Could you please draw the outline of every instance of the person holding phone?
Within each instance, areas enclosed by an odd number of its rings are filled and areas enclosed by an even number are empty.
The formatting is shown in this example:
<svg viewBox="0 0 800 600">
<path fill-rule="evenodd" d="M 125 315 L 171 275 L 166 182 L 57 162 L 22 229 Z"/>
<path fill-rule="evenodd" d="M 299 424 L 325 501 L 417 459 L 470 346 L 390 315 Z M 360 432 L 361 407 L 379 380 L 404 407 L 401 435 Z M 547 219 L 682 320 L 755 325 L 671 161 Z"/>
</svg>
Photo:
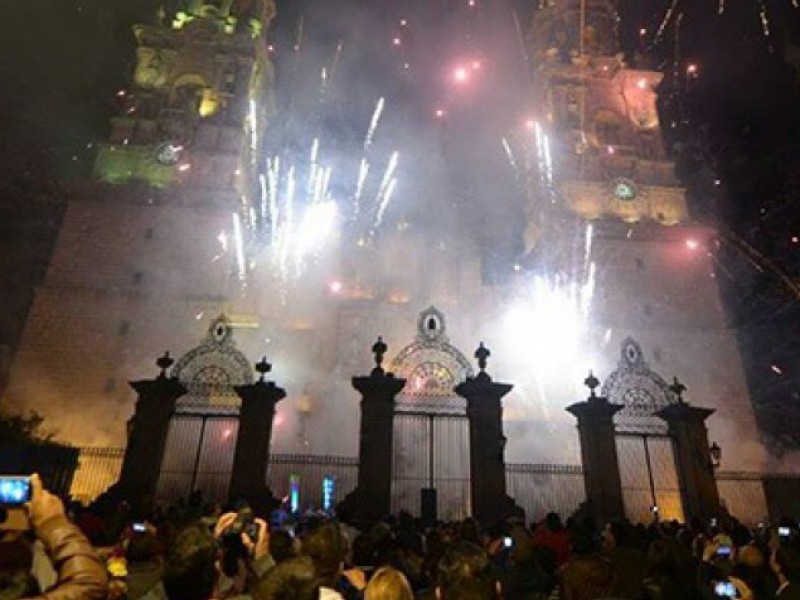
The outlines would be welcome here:
<svg viewBox="0 0 800 600">
<path fill-rule="evenodd" d="M 771 559 L 771 566 L 779 581 L 779 586 L 774 598 L 780 600 L 800 600 L 800 552 L 796 546 L 791 544 L 781 544 L 773 551 Z"/>
<path fill-rule="evenodd" d="M 4 598 L 26 598 L 30 600 L 102 600 L 107 594 L 107 577 L 105 568 L 86 537 L 68 520 L 61 500 L 44 488 L 38 474 L 33 474 L 29 480 L 29 500 L 15 508 L 24 507 L 27 514 L 28 524 L 36 538 L 41 540 L 49 557 L 57 571 L 57 582 L 52 588 L 41 592 L 28 576 L 31 565 L 23 560 L 31 556 L 29 546 L 27 556 L 23 551 L 26 546 L 22 532 L 5 532 L 0 541 L 0 589 L 5 593 Z M 9 508 L 9 502 L 7 497 L 5 508 Z"/>
</svg>

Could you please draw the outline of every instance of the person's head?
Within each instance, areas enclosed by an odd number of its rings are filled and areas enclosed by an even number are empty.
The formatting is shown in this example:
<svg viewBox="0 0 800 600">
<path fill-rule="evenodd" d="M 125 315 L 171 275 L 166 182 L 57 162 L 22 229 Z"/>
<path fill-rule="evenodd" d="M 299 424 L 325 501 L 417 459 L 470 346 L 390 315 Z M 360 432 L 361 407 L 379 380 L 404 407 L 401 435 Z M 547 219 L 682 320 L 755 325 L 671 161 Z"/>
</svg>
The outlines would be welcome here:
<svg viewBox="0 0 800 600">
<path fill-rule="evenodd" d="M 459 540 L 447 549 L 439 562 L 437 581 L 437 595 L 446 598 L 463 598 L 462 592 L 455 592 L 461 588 L 464 594 L 469 590 L 489 590 L 493 595 L 488 597 L 496 598 L 497 580 L 492 570 L 490 558 L 483 549 L 473 543 Z"/>
<path fill-rule="evenodd" d="M 569 535 L 572 551 L 575 555 L 584 556 L 589 556 L 599 551 L 600 543 L 599 535 L 589 524 L 583 523 L 575 525 L 570 531 Z"/>
<path fill-rule="evenodd" d="M 458 538 L 461 540 L 471 542 L 479 545 L 481 542 L 480 526 L 477 520 L 472 517 L 468 517 L 462 521 L 459 525 Z"/>
<path fill-rule="evenodd" d="M 310 557 L 313 561 L 318 582 L 320 586 L 332 587 L 340 574 L 347 551 L 346 541 L 339 528 L 338 524 L 332 521 L 326 521 L 307 533 L 301 542 L 301 554 Z"/>
<path fill-rule="evenodd" d="M 276 563 L 280 563 L 296 556 L 294 544 L 294 539 L 288 531 L 280 529 L 270 533 L 269 542 L 269 553 Z"/>
<path fill-rule="evenodd" d="M 546 515 L 545 520 L 545 525 L 547 529 L 553 532 L 561 531 L 563 527 L 559 513 L 551 512 Z"/>
<path fill-rule="evenodd" d="M 131 563 L 146 563 L 155 561 L 157 557 L 157 540 L 155 535 L 149 531 L 144 533 L 136 532 L 129 539 L 125 554 L 127 561 Z"/>
<path fill-rule="evenodd" d="M 677 558 L 674 549 L 666 540 L 660 539 L 656 539 L 650 544 L 647 556 L 650 573 L 654 575 L 673 575 L 677 567 Z"/>
<path fill-rule="evenodd" d="M 800 583 L 800 552 L 795 546 L 782 544 L 778 547 L 773 554 L 771 562 L 771 566 L 777 575 L 784 580 L 794 583 Z"/>
<path fill-rule="evenodd" d="M 207 529 L 197 525 L 191 525 L 179 531 L 168 548 L 164 563 L 162 581 L 167 597 L 171 600 L 208 600 L 213 593 L 215 581 L 215 569 L 216 547 L 213 537 Z"/>
<path fill-rule="evenodd" d="M 410 586 L 406 578 L 402 572 L 390 567 L 383 567 L 378 569 L 370 580 L 365 590 L 364 600 L 414 600 L 414 596 Z"/>
<path fill-rule="evenodd" d="M 0 600 L 15 600 L 38 595 L 39 591 L 36 581 L 30 574 L 33 555 L 29 545 L 24 539 L 18 538 L 10 541 L 0 541 Z"/>
<path fill-rule="evenodd" d="M 281 562 L 271 569 L 267 573 L 254 589 L 252 594 L 253 600 L 317 600 L 318 592 L 314 563 L 310 557 L 302 556 L 287 559 Z"/>
</svg>

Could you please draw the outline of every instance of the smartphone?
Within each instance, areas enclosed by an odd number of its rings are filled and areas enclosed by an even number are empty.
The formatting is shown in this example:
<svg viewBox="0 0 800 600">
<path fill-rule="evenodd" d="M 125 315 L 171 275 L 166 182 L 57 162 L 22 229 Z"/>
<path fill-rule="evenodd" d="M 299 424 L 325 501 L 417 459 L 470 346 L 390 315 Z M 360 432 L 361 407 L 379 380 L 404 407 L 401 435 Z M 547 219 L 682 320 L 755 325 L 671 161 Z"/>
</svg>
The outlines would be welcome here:
<svg viewBox="0 0 800 600">
<path fill-rule="evenodd" d="M 505 548 L 511 548 L 513 545 L 513 538 L 509 536 L 505 536 L 503 539 L 503 544 Z"/>
<path fill-rule="evenodd" d="M 137 533 L 145 533 L 146 531 L 146 527 L 145 523 L 141 522 L 135 522 L 133 523 L 132 524 L 132 530 Z"/>
<path fill-rule="evenodd" d="M 720 546 L 717 550 L 717 556 L 724 557 L 730 557 L 731 555 L 731 547 L 727 546 Z"/>
<path fill-rule="evenodd" d="M 710 521 L 710 526 L 712 527 L 716 527 L 717 525 L 717 519 L 715 518 L 711 518 Z"/>
<path fill-rule="evenodd" d="M 778 535 L 783 538 L 787 538 L 790 537 L 791 533 L 791 529 L 788 527 L 779 527 L 778 530 Z"/>
<path fill-rule="evenodd" d="M 719 582 L 716 582 L 714 586 L 714 591 L 715 595 L 721 598 L 740 598 L 738 591 L 734 584 L 728 581 L 723 581 Z"/>
<path fill-rule="evenodd" d="M 31 486 L 30 477 L 26 476 L 0 476 L 0 505 L 13 506 L 19 506 L 31 500 Z"/>
</svg>

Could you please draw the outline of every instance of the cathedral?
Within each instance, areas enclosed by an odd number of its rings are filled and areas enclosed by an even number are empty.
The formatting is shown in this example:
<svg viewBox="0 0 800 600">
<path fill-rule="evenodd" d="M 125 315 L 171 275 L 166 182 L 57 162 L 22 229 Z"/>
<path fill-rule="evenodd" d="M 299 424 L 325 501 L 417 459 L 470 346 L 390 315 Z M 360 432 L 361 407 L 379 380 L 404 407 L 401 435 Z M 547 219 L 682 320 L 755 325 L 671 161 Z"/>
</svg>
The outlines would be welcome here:
<svg viewBox="0 0 800 600">
<path fill-rule="evenodd" d="M 371 369 L 369 350 L 379 334 L 388 344 L 393 367 L 409 382 L 401 397 L 409 427 L 396 435 L 397 469 L 414 468 L 419 432 L 429 415 L 464 410 L 452 402 L 452 388 L 471 372 L 471 355 L 481 341 L 491 348 L 490 370 L 495 378 L 515 385 L 503 403 L 508 463 L 578 463 L 580 454 L 574 419 L 563 409 L 587 396 L 582 383 L 591 370 L 603 383 L 603 394 L 625 406 L 618 427 L 632 436 L 620 449 L 639 461 L 641 439 L 648 450 L 668 463 L 672 458 L 651 413 L 675 399 L 666 382 L 679 376 L 693 405 L 716 409 L 708 423 L 710 435 L 737 471 L 765 470 L 768 459 L 760 444 L 734 332 L 728 328 L 714 273 L 714 231 L 693 222 L 684 192 L 663 147 L 655 99 L 661 73 L 627 67 L 619 51 L 616 10 L 607 0 L 553 0 L 538 11 L 525 36 L 533 111 L 523 133 L 530 140 L 520 244 L 524 249 L 508 278 L 488 286 L 482 274 L 483 249 L 453 223 L 435 235 L 404 220 L 387 223 L 382 234 L 366 239 L 337 230 L 300 277 L 287 278 L 276 265 L 277 250 L 255 233 L 260 222 L 268 230 L 271 217 L 261 217 L 259 186 L 270 125 L 283 117 L 273 103 L 275 73 L 265 38 L 276 9 L 272 3 L 192 0 L 166 5 L 153 24 L 135 24 L 136 66 L 130 87 L 117 92 L 124 107 L 98 151 L 92 179 L 70 185 L 68 209 L 45 280 L 38 290 L 12 370 L 7 397 L 12 406 L 40 411 L 59 438 L 79 446 L 122 446 L 135 398 L 127 382 L 153 375 L 153 359 L 169 349 L 177 357 L 196 347 L 218 315 L 224 314 L 238 349 L 254 363 L 267 354 L 288 397 L 279 408 L 272 440 L 275 452 L 356 456 L 359 406 L 349 379 Z M 438 425 L 451 444 L 438 444 L 443 479 L 458 479 L 467 467 L 452 464 L 464 443 L 463 422 Z M 207 397 L 202 402 L 235 410 L 235 399 Z"/>
</svg>

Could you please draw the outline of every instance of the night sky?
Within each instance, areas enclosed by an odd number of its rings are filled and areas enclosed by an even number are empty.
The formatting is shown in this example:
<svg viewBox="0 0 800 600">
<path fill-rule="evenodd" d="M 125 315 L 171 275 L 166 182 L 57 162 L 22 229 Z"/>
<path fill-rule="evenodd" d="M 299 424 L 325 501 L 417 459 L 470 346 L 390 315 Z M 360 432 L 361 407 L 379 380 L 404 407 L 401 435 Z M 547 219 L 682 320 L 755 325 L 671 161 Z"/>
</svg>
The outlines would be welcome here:
<svg viewBox="0 0 800 600">
<path fill-rule="evenodd" d="M 800 447 L 800 298 L 783 279 L 800 276 L 800 12 L 787 0 L 768 1 L 762 15 L 757 2 L 683 0 L 658 40 L 655 34 L 664 17 L 668 1 L 621 0 L 621 36 L 628 61 L 667 73 L 659 93 L 663 129 L 683 182 L 689 189 L 695 218 L 720 228 L 718 259 L 732 324 L 738 327 L 749 380 L 762 426 L 780 447 Z M 3 280 L 0 304 L 7 308 L 0 317 L 0 390 L 35 284 L 43 274 L 63 205 L 58 181 L 88 173 L 93 155 L 92 142 L 105 136 L 109 118 L 116 112 L 115 92 L 128 84 L 134 61 L 131 23 L 152 20 L 158 0 L 39 0 L 6 6 L 0 30 L 0 269 Z M 498 68 L 497 85 L 487 86 L 483 97 L 455 105 L 453 118 L 470 126 L 455 127 L 441 137 L 442 160 L 453 166 L 487 158 L 477 117 L 486 105 L 498 107 L 492 119 L 512 119 L 523 113 L 526 76 L 516 40 L 485 31 L 480 38 L 494 40 L 490 47 L 470 47 L 457 0 L 278 0 L 278 16 L 269 37 L 276 49 L 278 110 L 292 106 L 292 119 L 267 142 L 278 146 L 296 134 L 291 125 L 317 113 L 316 99 L 306 94 L 302 78 L 316 76 L 314 60 L 329 54 L 342 39 L 345 47 L 339 75 L 348 84 L 332 90 L 323 128 L 337 145 L 355 145 L 377 94 L 388 97 L 398 108 L 397 132 L 401 135 L 401 121 L 429 119 L 431 109 L 448 99 L 437 78 L 450 57 L 466 51 L 484 56 Z M 299 69 L 287 60 L 302 15 L 309 66 Z M 426 26 L 404 33 L 402 57 L 390 43 L 397 33 L 398 7 Z M 498 232 L 488 231 L 500 263 L 519 251 Z M 447 173 L 476 198 L 488 191 L 452 167 Z M 513 1 L 522 29 L 529 23 L 535 2 Z M 491 211 L 504 213 L 503 222 L 514 221 L 514 201 L 492 203 Z M 492 191 L 511 199 L 516 192 L 510 188 Z M 697 77 L 686 76 L 690 64 L 697 64 Z M 501 0 L 484 0 L 488 11 Z M 401 67 L 410 61 L 413 77 Z M 493 121 L 483 127 L 503 126 Z"/>
</svg>

